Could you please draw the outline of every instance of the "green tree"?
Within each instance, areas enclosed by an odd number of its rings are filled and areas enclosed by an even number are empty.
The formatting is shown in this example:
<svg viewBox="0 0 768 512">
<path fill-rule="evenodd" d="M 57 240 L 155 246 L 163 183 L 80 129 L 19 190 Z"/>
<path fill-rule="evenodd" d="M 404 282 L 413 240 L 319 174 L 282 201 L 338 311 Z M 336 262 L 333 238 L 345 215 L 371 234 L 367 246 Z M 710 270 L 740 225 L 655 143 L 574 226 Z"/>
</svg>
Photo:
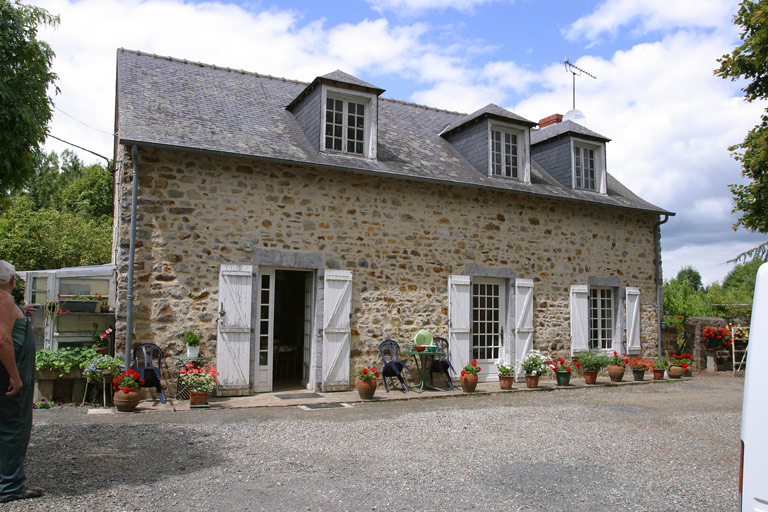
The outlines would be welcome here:
<svg viewBox="0 0 768 512">
<path fill-rule="evenodd" d="M 687 282 L 690 287 L 695 291 L 702 290 L 703 288 L 702 279 L 700 273 L 691 266 L 688 266 L 681 269 L 676 276 L 676 280 L 680 282 Z"/>
<path fill-rule="evenodd" d="M 53 103 L 47 94 L 47 87 L 53 84 L 57 77 L 51 70 L 54 53 L 48 44 L 37 39 L 38 25 L 57 25 L 59 20 L 42 8 L 24 5 L 16 1 L 1 0 L 0 5 L 0 199 L 7 200 L 10 192 L 19 188 L 34 171 L 37 158 L 47 133 L 47 125 L 52 116 Z"/>
<path fill-rule="evenodd" d="M 760 266 L 763 262 L 759 259 L 743 264 L 736 265 L 725 277 L 722 285 L 724 289 L 729 290 L 745 291 L 749 293 L 749 301 L 751 304 L 755 285 L 757 272 Z"/>
</svg>

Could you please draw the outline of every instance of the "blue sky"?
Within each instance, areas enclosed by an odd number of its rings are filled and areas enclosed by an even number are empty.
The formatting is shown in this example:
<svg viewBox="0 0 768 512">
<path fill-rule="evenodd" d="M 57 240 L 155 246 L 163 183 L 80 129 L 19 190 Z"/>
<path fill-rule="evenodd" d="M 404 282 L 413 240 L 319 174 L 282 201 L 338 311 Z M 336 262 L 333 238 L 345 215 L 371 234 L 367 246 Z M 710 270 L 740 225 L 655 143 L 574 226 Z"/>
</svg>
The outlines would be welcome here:
<svg viewBox="0 0 768 512">
<path fill-rule="evenodd" d="M 306 81 L 339 68 L 387 90 L 383 96 L 466 113 L 493 102 L 533 121 L 571 109 L 571 76 L 561 64 L 564 56 L 598 78 L 578 77 L 576 83 L 576 106 L 586 114 L 588 127 L 612 139 L 607 148 L 608 171 L 645 200 L 677 213 L 662 229 L 664 277 L 672 277 L 686 264 L 698 269 L 706 283 L 722 279 L 731 266 L 723 262 L 765 240 L 765 236 L 730 229 L 735 221 L 728 184 L 741 182 L 740 169 L 727 150 L 756 124 L 765 105 L 744 103 L 739 83 L 713 77 L 716 59 L 739 44 L 739 30 L 731 24 L 738 3 L 731 0 L 406 0 L 185 1 L 181 0 L 30 0 L 62 18 L 58 28 L 41 32 L 57 54 L 53 69 L 61 76 L 51 134 L 105 155 L 111 155 L 114 118 L 115 51 L 119 47 Z M 58 152 L 68 147 L 52 139 L 45 146 Z M 98 161 L 91 154 L 79 152 L 87 163 Z"/>
</svg>

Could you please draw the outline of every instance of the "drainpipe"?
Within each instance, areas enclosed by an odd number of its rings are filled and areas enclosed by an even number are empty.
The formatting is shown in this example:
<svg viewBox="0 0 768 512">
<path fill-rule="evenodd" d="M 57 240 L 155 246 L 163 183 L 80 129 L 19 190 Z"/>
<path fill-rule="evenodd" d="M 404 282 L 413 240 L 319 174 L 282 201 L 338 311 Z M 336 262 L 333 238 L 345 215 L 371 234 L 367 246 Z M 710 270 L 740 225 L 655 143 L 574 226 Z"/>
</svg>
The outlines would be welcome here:
<svg viewBox="0 0 768 512">
<path fill-rule="evenodd" d="M 654 224 L 655 262 L 656 281 L 657 283 L 656 289 L 657 311 L 657 334 L 658 356 L 662 358 L 662 323 L 663 305 L 662 269 L 661 262 L 661 237 L 660 226 L 669 220 L 669 215 L 665 214 L 664 219 Z"/>
<path fill-rule="evenodd" d="M 138 154 L 137 145 L 132 145 L 131 155 L 133 164 L 132 185 L 131 215 L 130 234 L 129 257 L 128 271 L 127 294 L 126 331 L 125 368 L 129 368 L 131 364 L 133 309 L 134 255 L 135 251 L 136 217 L 136 209 L 138 189 Z"/>
</svg>

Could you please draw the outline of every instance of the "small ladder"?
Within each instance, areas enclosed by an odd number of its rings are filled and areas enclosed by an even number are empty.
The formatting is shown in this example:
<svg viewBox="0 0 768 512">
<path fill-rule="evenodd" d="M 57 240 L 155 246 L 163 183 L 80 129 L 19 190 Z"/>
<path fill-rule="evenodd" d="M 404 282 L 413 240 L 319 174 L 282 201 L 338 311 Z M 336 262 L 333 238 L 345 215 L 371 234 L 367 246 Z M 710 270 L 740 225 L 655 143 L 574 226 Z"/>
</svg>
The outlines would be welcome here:
<svg viewBox="0 0 768 512">
<path fill-rule="evenodd" d="M 732 364 L 733 373 L 735 375 L 744 368 L 747 355 L 747 347 L 749 339 L 749 327 L 731 326 L 731 342 Z M 736 349 L 736 343 L 737 340 L 746 342 L 743 349 Z M 737 358 L 737 354 L 742 354 L 737 368 L 736 362 Z"/>
</svg>

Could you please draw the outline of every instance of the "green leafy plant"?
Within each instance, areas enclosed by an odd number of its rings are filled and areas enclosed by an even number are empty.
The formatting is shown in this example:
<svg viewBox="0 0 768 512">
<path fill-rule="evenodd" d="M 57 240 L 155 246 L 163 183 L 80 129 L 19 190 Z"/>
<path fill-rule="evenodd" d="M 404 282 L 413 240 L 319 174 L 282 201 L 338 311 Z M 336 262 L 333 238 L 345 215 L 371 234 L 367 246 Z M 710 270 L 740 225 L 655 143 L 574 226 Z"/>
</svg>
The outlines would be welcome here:
<svg viewBox="0 0 768 512">
<path fill-rule="evenodd" d="M 33 403 L 33 408 L 36 409 L 49 409 L 53 407 L 53 402 L 48 401 L 44 398 L 42 398 L 38 401 Z"/>
<path fill-rule="evenodd" d="M 367 368 L 365 367 L 358 371 L 358 378 L 362 381 L 375 379 L 379 377 L 379 373 L 375 367 Z"/>
<path fill-rule="evenodd" d="M 665 370 L 669 368 L 669 362 L 666 356 L 664 356 L 654 360 L 652 364 L 652 368 L 658 370 Z"/>
<path fill-rule="evenodd" d="M 522 360 L 518 363 L 526 375 L 542 375 L 546 374 L 549 368 L 548 364 L 550 360 L 549 356 L 537 350 L 530 350 Z"/>
<path fill-rule="evenodd" d="M 465 366 L 461 372 L 461 375 L 471 374 L 473 375 L 477 375 L 481 370 L 481 368 L 477 366 L 477 360 L 473 359 L 471 363 Z"/>
<path fill-rule="evenodd" d="M 92 338 L 94 342 L 94 346 L 99 347 L 104 347 L 109 345 L 113 331 L 111 328 L 107 328 L 104 332 L 99 332 L 98 328 L 98 324 L 94 322 L 93 324 L 94 330 L 92 334 Z"/>
<path fill-rule="evenodd" d="M 116 376 L 119 372 L 119 359 L 108 355 L 104 355 L 99 357 L 94 358 L 84 366 L 81 367 L 84 377 L 90 382 L 97 382 L 102 380 L 105 371 L 106 371 Z"/>
<path fill-rule="evenodd" d="M 113 388 L 115 391 L 120 390 L 126 394 L 138 388 L 140 384 L 143 385 L 144 381 L 140 379 L 140 373 L 130 368 L 113 379 Z"/>
<path fill-rule="evenodd" d="M 196 369 L 192 363 L 188 363 L 185 367 L 180 370 L 180 376 L 183 383 L 190 392 L 203 392 L 208 393 L 214 390 L 216 385 L 217 379 L 219 374 L 214 366 L 208 366 Z"/>
<path fill-rule="evenodd" d="M 676 365 L 680 366 L 684 368 L 688 368 L 692 363 L 691 354 L 687 353 L 683 354 L 674 354 L 671 356 L 670 365 Z"/>
<path fill-rule="evenodd" d="M 573 367 L 570 362 L 559 356 L 556 361 L 552 360 L 548 362 L 549 367 L 555 372 L 571 372 Z"/>
<path fill-rule="evenodd" d="M 189 346 L 195 347 L 200 345 L 200 336 L 192 331 L 187 331 L 184 336 L 184 343 Z"/>
<path fill-rule="evenodd" d="M 604 352 L 593 349 L 579 353 L 578 360 L 575 364 L 578 367 L 583 371 L 601 371 L 609 365 L 610 359 Z"/>
<path fill-rule="evenodd" d="M 510 377 L 514 375 L 514 365 L 505 361 L 501 360 L 497 360 L 495 363 L 498 369 L 498 375 L 501 377 Z"/>
<path fill-rule="evenodd" d="M 91 347 L 83 347 L 73 348 L 65 347 L 55 351 L 44 349 L 37 352 L 36 355 L 35 366 L 36 370 L 51 370 L 57 373 L 60 378 L 77 368 L 81 368 L 98 355 Z"/>
<path fill-rule="evenodd" d="M 625 367 L 629 363 L 629 359 L 627 359 L 625 353 L 624 356 L 626 357 L 621 357 L 616 351 L 613 351 L 613 356 L 610 356 L 608 365 L 619 366 Z"/>
</svg>

